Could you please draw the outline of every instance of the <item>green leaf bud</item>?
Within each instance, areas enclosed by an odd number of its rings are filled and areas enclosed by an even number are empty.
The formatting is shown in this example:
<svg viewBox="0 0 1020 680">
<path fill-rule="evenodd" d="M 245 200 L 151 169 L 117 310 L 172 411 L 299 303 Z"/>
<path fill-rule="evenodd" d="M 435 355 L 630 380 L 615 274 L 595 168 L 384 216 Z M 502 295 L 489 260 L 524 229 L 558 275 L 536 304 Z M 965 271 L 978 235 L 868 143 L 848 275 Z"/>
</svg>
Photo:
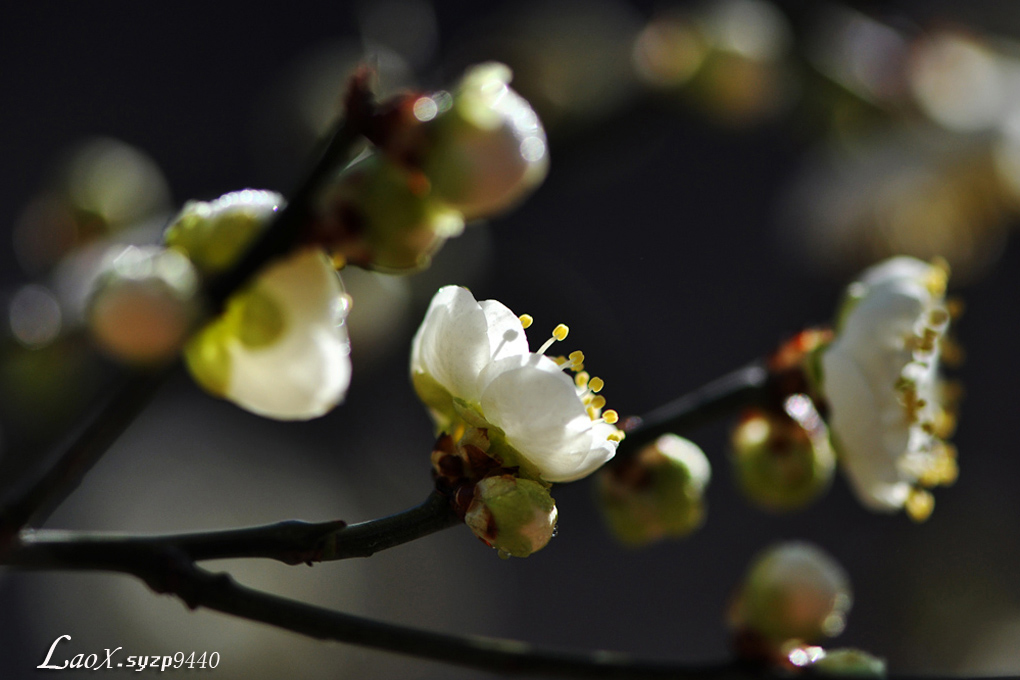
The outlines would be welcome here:
<svg viewBox="0 0 1020 680">
<path fill-rule="evenodd" d="M 558 512 L 547 486 L 537 482 L 508 475 L 483 478 L 475 487 L 474 496 L 465 515 L 465 522 L 480 539 L 498 550 L 501 557 L 526 557 L 546 546 L 554 534 Z"/>
<path fill-rule="evenodd" d="M 628 460 L 619 461 L 598 471 L 598 495 L 603 514 L 612 533 L 624 544 L 637 546 L 668 537 L 682 537 L 696 530 L 705 520 L 704 491 L 710 478 L 710 464 L 701 449 L 691 442 L 672 434 L 666 434 Z"/>
</svg>

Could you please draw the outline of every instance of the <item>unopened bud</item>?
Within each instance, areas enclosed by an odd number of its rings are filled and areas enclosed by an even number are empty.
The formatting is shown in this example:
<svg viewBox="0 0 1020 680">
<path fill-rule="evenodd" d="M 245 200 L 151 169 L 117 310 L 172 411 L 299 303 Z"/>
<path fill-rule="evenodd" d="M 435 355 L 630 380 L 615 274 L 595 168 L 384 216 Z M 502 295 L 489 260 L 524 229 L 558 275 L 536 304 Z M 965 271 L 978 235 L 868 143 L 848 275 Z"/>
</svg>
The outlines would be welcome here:
<svg viewBox="0 0 1020 680">
<path fill-rule="evenodd" d="M 850 648 L 841 648 L 826 651 L 825 655 L 808 666 L 813 673 L 828 676 L 844 676 L 864 678 L 886 678 L 886 665 L 884 660 L 864 651 Z"/>
<path fill-rule="evenodd" d="M 381 154 L 372 154 L 345 169 L 324 195 L 317 221 L 316 230 L 323 245 L 347 262 L 366 268 L 387 271 L 413 271 L 427 267 L 432 256 L 449 237 L 459 235 L 463 229 L 463 216 L 433 198 L 428 179 L 419 171 L 406 169 Z"/>
<path fill-rule="evenodd" d="M 738 633 L 752 633 L 776 650 L 791 639 L 809 643 L 841 632 L 845 624 L 845 616 L 851 605 L 851 594 L 847 574 L 834 559 L 817 547 L 804 542 L 789 542 L 770 548 L 756 558 L 731 609 L 731 624 Z"/>
<path fill-rule="evenodd" d="M 805 395 L 795 395 L 801 401 L 791 406 L 810 410 L 814 415 L 815 431 L 811 432 L 787 414 L 754 410 L 747 413 L 735 428 L 732 437 L 732 461 L 739 486 L 746 497 L 757 505 L 769 510 L 784 511 L 802 508 L 816 499 L 828 489 L 834 476 L 835 456 L 824 431 L 825 426 Z"/>
<path fill-rule="evenodd" d="M 196 294 L 198 289 L 198 276 L 190 261 L 177 251 L 151 247 L 145 248 L 129 247 L 109 259 L 104 272 L 98 279 L 87 313 L 89 327 L 98 344 L 107 352 L 121 360 L 133 363 L 155 362 L 171 357 L 180 349 L 186 339 L 197 312 Z"/>
<path fill-rule="evenodd" d="M 475 487 L 474 497 L 465 515 L 465 522 L 480 539 L 498 550 L 501 556 L 526 557 L 545 547 L 555 533 L 557 510 L 547 487 L 540 483 L 510 475 L 502 475 L 482 479 Z"/>
<path fill-rule="evenodd" d="M 244 251 L 273 215 L 285 202 L 281 195 L 270 191 L 246 189 L 226 194 L 213 201 L 189 201 L 169 226 L 164 235 L 166 244 L 185 253 L 203 274 L 216 274 L 228 268 Z"/>
<path fill-rule="evenodd" d="M 508 86 L 512 77 L 509 67 L 498 63 L 484 63 L 468 70 L 452 94 L 441 93 L 420 98 L 414 110 L 426 127 L 428 141 L 419 161 L 436 195 L 470 219 L 490 216 L 510 207 L 539 185 L 549 170 L 546 135 L 540 121 L 529 103 Z"/>
<path fill-rule="evenodd" d="M 701 449 L 691 442 L 672 434 L 668 434 L 661 437 L 629 460 L 619 461 L 598 471 L 600 505 L 611 531 L 623 543 L 637 546 L 667 537 L 680 537 L 691 533 L 702 524 L 705 514 L 703 494 L 711 473 L 708 461 Z"/>
</svg>

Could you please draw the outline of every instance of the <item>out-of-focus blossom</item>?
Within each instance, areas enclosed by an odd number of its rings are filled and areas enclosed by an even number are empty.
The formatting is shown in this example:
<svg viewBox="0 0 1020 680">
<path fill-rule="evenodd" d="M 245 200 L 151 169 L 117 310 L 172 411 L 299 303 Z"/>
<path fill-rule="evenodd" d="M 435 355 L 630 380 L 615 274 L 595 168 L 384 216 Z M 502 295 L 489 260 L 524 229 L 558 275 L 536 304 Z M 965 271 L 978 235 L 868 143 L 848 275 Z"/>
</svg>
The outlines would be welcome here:
<svg viewBox="0 0 1020 680">
<path fill-rule="evenodd" d="M 789 542 L 774 546 L 756 557 L 731 607 L 730 623 L 739 636 L 753 637 L 757 646 L 768 654 L 783 655 L 783 648 L 791 642 L 810 643 L 839 634 L 845 626 L 845 617 L 852 603 L 848 577 L 840 565 L 829 555 L 814 545 L 802 542 Z"/>
<path fill-rule="evenodd" d="M 613 457 L 622 434 L 613 424 L 618 419 L 615 411 L 602 411 L 606 401 L 598 393 L 603 382 L 580 371 L 573 380 L 564 372 L 569 369 L 580 370 L 583 356 L 579 351 L 557 361 L 544 355 L 546 348 L 567 336 L 567 326 L 559 325 L 548 342 L 536 354 L 529 351 L 524 322 L 496 300 L 477 302 L 467 289 L 449 285 L 436 293 L 412 345 L 411 374 L 415 388 L 441 430 L 452 432 L 462 425 L 487 432 L 488 453 L 506 467 L 520 467 L 521 476 L 548 482 L 567 482 L 586 476 Z"/>
<path fill-rule="evenodd" d="M 413 103 L 413 115 L 425 125 L 428 141 L 421 160 L 421 168 L 429 180 L 435 195 L 469 219 L 495 215 L 516 203 L 541 183 L 548 171 L 548 144 L 541 122 L 529 103 L 508 86 L 513 75 L 504 64 L 487 63 L 470 68 L 450 95 L 434 95 L 420 98 Z"/>
<path fill-rule="evenodd" d="M 432 256 L 448 238 L 459 235 L 465 226 L 462 214 L 434 196 L 428 179 L 419 172 L 403 167 L 380 153 L 373 153 L 343 170 L 322 196 L 314 228 L 323 244 L 346 262 L 366 268 L 392 272 L 406 272 L 419 270 L 428 266 Z"/>
<path fill-rule="evenodd" d="M 975 132 L 997 128 L 1020 107 L 1020 60 L 998 53 L 975 37 L 944 31 L 930 34 L 915 43 L 908 73 L 911 89 L 920 107 L 932 120 L 949 129 L 964 132 Z"/>
<path fill-rule="evenodd" d="M 835 339 L 821 354 L 822 381 L 821 390 L 828 403 L 831 433 L 842 465 L 858 498 L 870 509 L 889 512 L 904 508 L 917 521 L 930 515 L 934 500 L 926 488 L 954 482 L 957 472 L 954 448 L 943 440 L 952 430 L 954 418 L 943 402 L 939 372 L 942 341 L 950 320 L 944 296 L 949 271 L 943 266 L 901 256 L 869 268 L 847 289 L 847 298 L 840 313 Z"/>
<path fill-rule="evenodd" d="M 697 445 L 676 435 L 666 434 L 628 460 L 618 462 L 611 467 L 603 468 L 598 475 L 598 489 L 600 504 L 610 530 L 622 543 L 637 546 L 668 537 L 676 538 L 689 534 L 702 525 L 705 516 L 704 493 L 711 476 L 711 470 L 707 457 Z"/>
<path fill-rule="evenodd" d="M 806 163 L 790 194 L 787 240 L 804 260 L 821 271 L 848 273 L 871 262 L 902 253 L 927 260 L 944 254 L 959 281 L 974 280 L 999 258 L 1005 243 L 1010 214 L 1017 204 L 1001 178 L 1004 165 L 995 161 L 989 140 L 930 130 L 899 130 L 859 140 L 853 149 L 827 147 Z"/>
<path fill-rule="evenodd" d="M 228 193 L 212 201 L 189 201 L 166 229 L 164 239 L 167 245 L 183 252 L 203 274 L 215 274 L 223 271 L 231 265 L 264 227 L 268 220 L 285 202 L 279 193 L 268 191 L 247 189 Z"/>
<path fill-rule="evenodd" d="M 633 60 L 637 73 L 651 86 L 669 89 L 681 86 L 697 105 L 706 110 L 716 120 L 733 125 L 744 125 L 775 115 L 790 103 L 795 90 L 786 60 L 790 51 L 791 31 L 786 18 L 771 4 L 762 0 L 721 0 L 703 4 L 692 11 L 664 13 L 650 22 L 635 42 Z"/>
<path fill-rule="evenodd" d="M 198 275 L 192 263 L 179 251 L 155 247 L 139 248 L 130 246 L 112 248 L 92 293 L 87 312 L 88 326 L 100 347 L 113 356 L 123 361 L 141 363 L 163 361 L 175 355 L 182 347 L 198 314 Z"/>
<path fill-rule="evenodd" d="M 259 415 L 286 420 L 301 420 L 321 416 L 345 398 L 351 371 L 347 333 L 344 324 L 348 302 L 330 260 L 320 248 L 304 248 L 268 265 L 249 286 L 229 297 L 224 313 L 197 333 L 185 347 L 186 364 L 194 377 L 205 389 Z M 246 190 L 225 195 L 213 202 L 190 202 L 167 230 L 166 241 L 172 247 L 184 251 L 203 273 L 215 273 L 229 266 L 266 224 L 283 200 L 273 192 Z"/>
<path fill-rule="evenodd" d="M 808 396 L 798 393 L 788 398 L 785 405 L 786 411 L 781 414 L 759 409 L 746 412 L 732 433 L 733 463 L 739 487 L 746 497 L 757 505 L 773 511 L 784 511 L 802 508 L 816 499 L 829 488 L 835 469 L 835 455 L 829 443 L 828 430 Z"/>
<path fill-rule="evenodd" d="M 142 151 L 121 141 L 110 138 L 96 138 L 81 143 L 69 152 L 58 168 L 50 187 L 32 200 L 19 217 L 14 234 L 15 250 L 21 264 L 31 272 L 48 269 L 73 250 L 164 214 L 169 205 L 169 188 L 157 164 Z"/>
<path fill-rule="evenodd" d="M 468 57 L 496 59 L 509 65 L 515 74 L 515 87 L 534 107 L 548 129 L 561 136 L 567 136 L 591 128 L 628 105 L 636 94 L 637 80 L 629 59 L 633 42 L 641 27 L 641 17 L 630 4 L 617 0 L 546 0 L 509 5 L 487 25 L 478 25 L 474 41 L 462 50 Z"/>
</svg>

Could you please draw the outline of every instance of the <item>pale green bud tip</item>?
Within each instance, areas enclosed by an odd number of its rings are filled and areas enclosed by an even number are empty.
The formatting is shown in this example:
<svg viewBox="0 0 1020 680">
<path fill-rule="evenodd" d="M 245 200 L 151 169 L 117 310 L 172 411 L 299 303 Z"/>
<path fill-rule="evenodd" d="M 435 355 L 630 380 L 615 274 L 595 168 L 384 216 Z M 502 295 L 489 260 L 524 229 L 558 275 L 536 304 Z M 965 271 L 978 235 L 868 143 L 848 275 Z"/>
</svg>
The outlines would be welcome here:
<svg viewBox="0 0 1020 680">
<path fill-rule="evenodd" d="M 167 228 L 164 237 L 166 244 L 184 252 L 203 273 L 215 273 L 225 270 L 236 260 L 277 210 L 285 204 L 283 196 L 271 191 L 246 189 L 226 194 L 213 201 L 189 201 Z"/>
<path fill-rule="evenodd" d="M 667 433 L 629 460 L 620 462 L 599 472 L 599 492 L 600 504 L 609 527 L 618 540 L 626 544 L 637 546 L 668 537 L 681 537 L 694 531 L 703 523 L 705 513 L 703 495 L 712 473 L 707 458 L 698 446 L 687 440 Z"/>
<path fill-rule="evenodd" d="M 789 542 L 770 548 L 756 558 L 735 601 L 731 616 L 731 624 L 739 630 L 751 630 L 778 646 L 789 640 L 813 641 L 838 634 L 844 629 L 846 615 L 852 603 L 848 578 L 841 566 L 829 555 L 813 545 L 801 542 Z"/>
<path fill-rule="evenodd" d="M 842 648 L 827 651 L 823 657 L 811 663 L 809 667 L 813 672 L 823 675 L 844 676 L 870 678 L 884 678 L 887 674 L 886 665 L 884 660 L 864 651 L 850 648 Z"/>
<path fill-rule="evenodd" d="M 474 496 L 465 516 L 465 522 L 480 539 L 498 550 L 501 556 L 527 557 L 546 546 L 554 534 L 558 513 L 548 488 L 540 483 L 507 475 L 484 478 L 476 485 Z"/>
<path fill-rule="evenodd" d="M 198 282 L 197 274 L 189 260 L 178 252 L 151 247 L 145 248 L 130 247 L 109 255 L 91 298 L 87 316 L 89 328 L 100 347 L 118 359 L 133 363 L 143 363 L 163 360 L 174 355 L 184 343 L 196 314 Z"/>
</svg>

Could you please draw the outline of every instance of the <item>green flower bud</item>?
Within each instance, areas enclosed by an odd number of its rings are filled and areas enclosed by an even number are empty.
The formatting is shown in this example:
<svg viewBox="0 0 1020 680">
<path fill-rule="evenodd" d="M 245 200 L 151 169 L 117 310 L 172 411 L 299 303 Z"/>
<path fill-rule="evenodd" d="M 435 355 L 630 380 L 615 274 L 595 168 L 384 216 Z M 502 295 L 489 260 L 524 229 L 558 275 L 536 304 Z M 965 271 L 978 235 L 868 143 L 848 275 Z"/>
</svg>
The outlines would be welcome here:
<svg viewBox="0 0 1020 680">
<path fill-rule="evenodd" d="M 547 142 L 542 125 L 529 103 L 508 86 L 512 76 L 508 67 L 498 63 L 484 63 L 468 70 L 451 96 L 444 92 L 418 98 L 414 104 L 414 116 L 425 125 L 427 141 L 417 161 L 431 183 L 433 193 L 469 219 L 491 216 L 510 207 L 541 184 L 548 170 Z"/>
<path fill-rule="evenodd" d="M 198 275 L 190 261 L 177 251 L 150 247 L 145 248 L 129 247 L 109 257 L 93 291 L 87 314 L 88 327 L 101 348 L 118 359 L 133 363 L 144 363 L 164 360 L 174 355 L 185 342 L 197 312 Z"/>
<path fill-rule="evenodd" d="M 163 236 L 166 244 L 185 253 L 203 274 L 216 274 L 228 268 L 250 244 L 272 216 L 285 202 L 279 194 L 269 191 L 247 189 L 226 194 L 213 201 L 189 201 L 169 226 Z"/>
<path fill-rule="evenodd" d="M 635 546 L 649 543 L 667 537 L 680 537 L 691 533 L 703 523 L 705 512 L 703 495 L 711 473 L 708 461 L 701 449 L 691 442 L 668 433 L 629 460 L 617 462 L 598 471 L 598 494 L 604 516 L 613 534 L 623 543 Z"/>
<path fill-rule="evenodd" d="M 835 560 L 817 547 L 804 542 L 790 542 L 771 547 L 756 558 L 734 603 L 731 613 L 731 623 L 738 632 L 751 632 L 762 638 L 763 642 L 777 650 L 790 640 L 810 642 L 841 633 L 845 624 L 845 616 L 851 605 L 851 594 L 847 575 Z"/>
<path fill-rule="evenodd" d="M 884 660 L 864 651 L 850 648 L 839 648 L 841 649 L 828 650 L 823 657 L 808 666 L 812 672 L 823 675 L 833 675 L 872 678 L 886 678 L 886 665 Z"/>
<path fill-rule="evenodd" d="M 814 421 L 823 432 L 811 432 L 785 413 L 773 413 L 753 409 L 745 415 L 733 431 L 731 460 L 740 489 L 750 501 L 768 510 L 783 511 L 799 509 L 814 501 L 829 488 L 835 471 L 835 457 L 824 431 L 824 425 L 815 412 Z M 800 401 L 793 405 L 799 408 L 809 408 L 813 414 L 815 410 L 806 396 L 798 395 Z"/>
<path fill-rule="evenodd" d="M 480 539 L 498 550 L 501 557 L 526 557 L 545 547 L 554 534 L 558 512 L 547 487 L 540 483 L 507 475 L 484 478 L 475 487 L 474 496 L 465 515 L 465 522 Z"/>
<path fill-rule="evenodd" d="M 419 270 L 428 266 L 432 256 L 448 238 L 459 235 L 463 229 L 463 216 L 432 197 L 429 182 L 420 172 L 406 169 L 380 154 L 372 154 L 351 165 L 339 175 L 336 182 L 323 196 L 317 227 L 320 237 L 336 256 L 362 267 L 394 272 Z"/>
</svg>

